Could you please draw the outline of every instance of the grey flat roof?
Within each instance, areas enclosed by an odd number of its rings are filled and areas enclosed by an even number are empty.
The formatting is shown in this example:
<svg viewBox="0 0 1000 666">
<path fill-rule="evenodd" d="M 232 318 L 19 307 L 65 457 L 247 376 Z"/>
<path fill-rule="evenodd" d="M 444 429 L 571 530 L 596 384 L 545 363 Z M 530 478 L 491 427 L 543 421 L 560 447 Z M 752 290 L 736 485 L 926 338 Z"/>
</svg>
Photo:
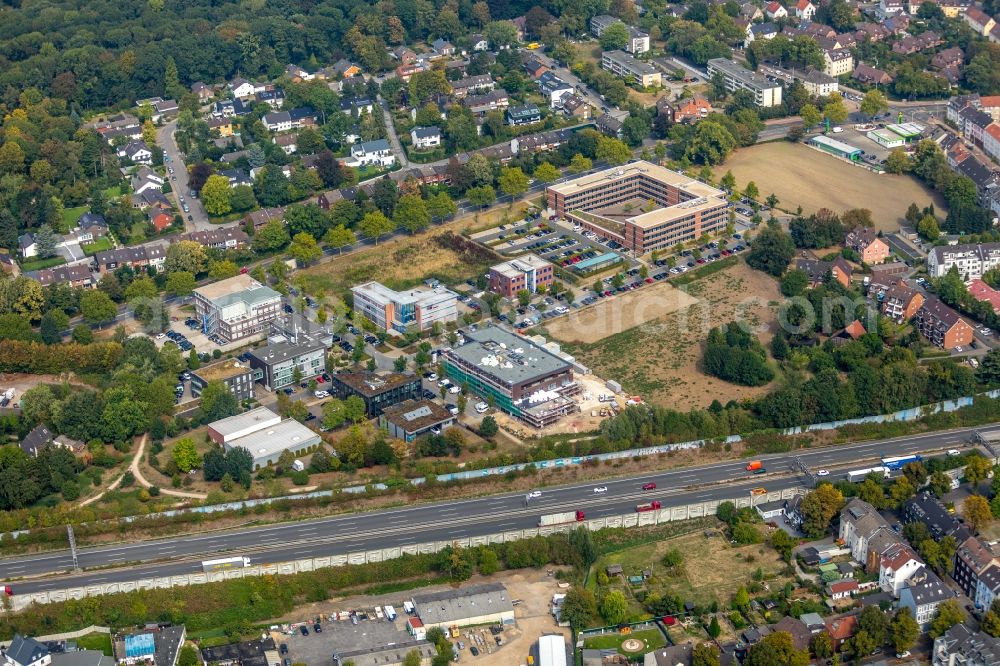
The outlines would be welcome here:
<svg viewBox="0 0 1000 666">
<path fill-rule="evenodd" d="M 293 419 L 288 419 L 276 425 L 266 427 L 225 443 L 227 449 L 242 447 L 247 449 L 255 461 L 289 449 L 294 449 L 319 443 L 320 437 L 310 429 Z"/>
<path fill-rule="evenodd" d="M 465 333 L 467 343 L 449 351 L 447 356 L 452 356 L 480 369 L 512 385 L 522 383 L 540 376 L 550 375 L 570 367 L 569 363 L 522 337 L 516 336 L 496 326 L 478 331 Z"/>
<path fill-rule="evenodd" d="M 260 407 L 249 411 L 222 419 L 214 422 L 209 425 L 213 430 L 224 436 L 246 429 L 258 424 L 272 420 L 280 417 L 276 413 L 265 407 Z"/>
<path fill-rule="evenodd" d="M 304 336 L 303 341 L 296 343 L 289 340 L 275 341 L 262 348 L 253 349 L 248 352 L 252 357 L 263 363 L 270 365 L 327 347 L 320 341 Z"/>
<path fill-rule="evenodd" d="M 501 612 L 513 612 L 513 607 L 506 588 L 501 584 L 492 583 L 470 586 L 454 590 L 448 590 L 440 592 L 414 595 L 413 602 L 417 609 L 417 614 L 424 623 L 439 623 L 455 621 Z"/>
</svg>

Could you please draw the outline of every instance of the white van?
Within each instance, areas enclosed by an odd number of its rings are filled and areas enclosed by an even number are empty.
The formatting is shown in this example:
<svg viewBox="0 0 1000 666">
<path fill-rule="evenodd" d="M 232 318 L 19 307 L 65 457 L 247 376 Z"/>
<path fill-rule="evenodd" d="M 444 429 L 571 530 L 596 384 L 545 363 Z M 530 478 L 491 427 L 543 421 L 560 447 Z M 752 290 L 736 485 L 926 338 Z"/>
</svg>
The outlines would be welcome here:
<svg viewBox="0 0 1000 666">
<path fill-rule="evenodd" d="M 475 411 L 481 414 L 487 411 L 489 407 L 487 403 L 483 402 L 478 402 L 475 406 Z"/>
<path fill-rule="evenodd" d="M 460 392 L 461 391 L 461 387 L 457 385 L 452 385 L 448 390 L 448 392 L 452 394 L 456 394 Z"/>
</svg>

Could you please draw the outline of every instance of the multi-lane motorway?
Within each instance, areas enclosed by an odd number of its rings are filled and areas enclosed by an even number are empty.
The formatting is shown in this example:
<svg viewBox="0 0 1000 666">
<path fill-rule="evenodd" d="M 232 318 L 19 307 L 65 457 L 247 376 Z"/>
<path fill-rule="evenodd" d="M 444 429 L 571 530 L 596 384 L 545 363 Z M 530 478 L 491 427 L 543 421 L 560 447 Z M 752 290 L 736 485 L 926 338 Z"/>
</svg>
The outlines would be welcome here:
<svg viewBox="0 0 1000 666">
<path fill-rule="evenodd" d="M 428 504 L 199 535 L 82 549 L 77 554 L 83 573 L 71 574 L 72 560 L 68 550 L 0 560 L 0 576 L 13 584 L 15 594 L 200 571 L 200 560 L 228 553 L 249 556 L 254 564 L 275 562 L 489 534 L 533 527 L 541 514 L 582 509 L 590 519 L 632 512 L 636 503 L 659 499 L 665 507 L 749 495 L 751 488 L 762 487 L 772 491 L 803 484 L 803 478 L 794 464 L 795 456 L 813 471 L 828 468 L 852 468 L 885 455 L 935 451 L 957 447 L 971 440 L 971 428 L 931 434 L 803 451 L 761 458 L 769 473 L 756 477 L 745 472 L 745 460 L 675 470 L 627 478 L 542 489 L 542 496 L 529 500 L 521 493 Z M 657 490 L 641 491 L 642 484 L 657 483 Z M 606 492 L 594 493 L 597 486 L 607 487 Z M 828 478 L 838 478 L 836 470 Z"/>
</svg>

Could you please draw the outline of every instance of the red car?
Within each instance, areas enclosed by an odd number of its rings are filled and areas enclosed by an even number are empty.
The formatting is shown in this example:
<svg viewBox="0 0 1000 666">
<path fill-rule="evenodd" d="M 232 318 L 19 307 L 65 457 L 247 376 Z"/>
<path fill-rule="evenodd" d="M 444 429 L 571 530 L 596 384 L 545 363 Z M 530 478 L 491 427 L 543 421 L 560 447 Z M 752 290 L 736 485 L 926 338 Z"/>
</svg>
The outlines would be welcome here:
<svg viewBox="0 0 1000 666">
<path fill-rule="evenodd" d="M 650 284 L 654 282 L 654 279 L 651 277 L 648 277 L 644 279 L 647 284 Z"/>
<path fill-rule="evenodd" d="M 611 296 L 612 294 L 613 293 L 609 290 L 604 292 L 605 296 Z"/>
<path fill-rule="evenodd" d="M 652 483 L 647 483 L 642 485 L 642 490 L 653 490 L 657 488 L 657 484 L 650 482 Z"/>
</svg>

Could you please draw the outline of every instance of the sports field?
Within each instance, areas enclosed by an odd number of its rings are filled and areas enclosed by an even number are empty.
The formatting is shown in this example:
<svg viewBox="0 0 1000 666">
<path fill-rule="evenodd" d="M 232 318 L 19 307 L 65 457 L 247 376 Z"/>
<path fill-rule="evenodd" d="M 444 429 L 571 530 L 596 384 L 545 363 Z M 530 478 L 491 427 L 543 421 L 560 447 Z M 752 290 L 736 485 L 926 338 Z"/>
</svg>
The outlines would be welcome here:
<svg viewBox="0 0 1000 666">
<path fill-rule="evenodd" d="M 869 208 L 872 212 L 876 227 L 884 232 L 896 231 L 910 203 L 915 202 L 921 208 L 933 202 L 940 218 L 946 210 L 942 199 L 911 176 L 883 174 L 879 175 L 860 167 L 856 167 L 804 145 L 780 141 L 739 149 L 722 165 L 715 169 L 716 179 L 731 170 L 740 189 L 750 181 L 755 182 L 763 198 L 773 193 L 780 199 L 779 208 L 794 212 L 800 204 L 807 215 L 823 207 L 839 213 L 852 208 Z"/>
</svg>

